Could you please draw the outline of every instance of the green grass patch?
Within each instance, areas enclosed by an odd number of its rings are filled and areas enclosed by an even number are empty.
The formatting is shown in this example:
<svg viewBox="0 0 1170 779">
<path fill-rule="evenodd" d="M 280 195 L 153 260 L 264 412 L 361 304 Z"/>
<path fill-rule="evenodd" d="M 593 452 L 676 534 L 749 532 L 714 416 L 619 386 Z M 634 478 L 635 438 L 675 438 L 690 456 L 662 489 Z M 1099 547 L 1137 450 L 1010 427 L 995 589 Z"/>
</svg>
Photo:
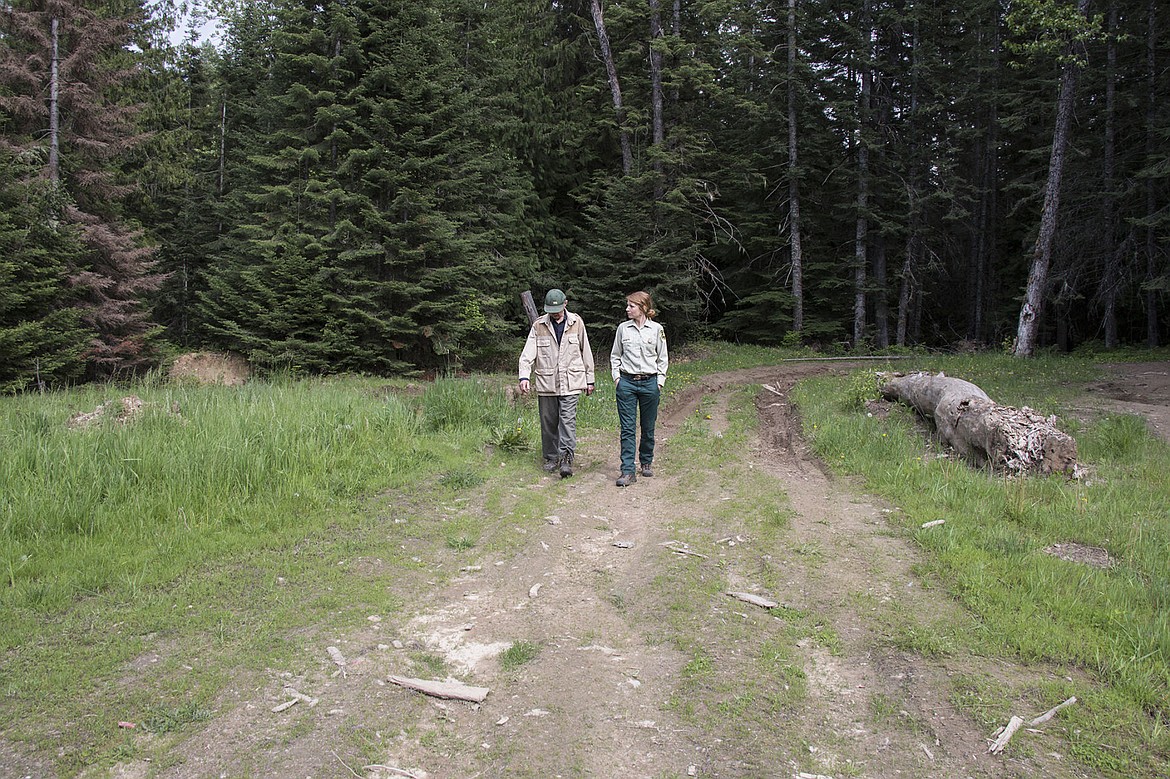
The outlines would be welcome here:
<svg viewBox="0 0 1170 779">
<path fill-rule="evenodd" d="M 394 616 L 405 600 L 444 581 L 473 549 L 502 553 L 523 541 L 516 529 L 532 525 L 547 508 L 545 499 L 518 495 L 514 485 L 539 478 L 527 454 L 486 446 L 493 429 L 514 423 L 516 412 L 504 400 L 502 378 L 482 377 L 417 386 L 350 377 L 328 380 L 255 382 L 239 389 L 145 384 L 124 388 L 95 385 L 68 392 L 6 398 L 0 405 L 0 556 L 0 711 L 3 739 L 51 755 L 60 773 L 124 758 L 130 745 L 108 719 L 137 721 L 160 734 L 180 732 L 208 715 L 226 685 L 275 667 L 300 669 L 325 648 L 322 631 L 368 624 L 368 615 Z M 144 400 L 143 413 L 124 425 L 107 418 L 83 429 L 69 429 L 69 417 L 131 393 Z M 488 528 L 474 503 L 507 520 Z M 420 669 L 445 677 L 444 666 L 415 658 Z M 109 718 L 82 716 L 85 709 L 109 712 Z"/>
<path fill-rule="evenodd" d="M 518 640 L 500 654 L 500 667 L 507 672 L 515 671 L 538 657 L 541 650 L 540 644 L 524 640 Z"/>
<path fill-rule="evenodd" d="M 915 626 L 897 617 L 889 630 L 893 644 L 929 655 L 947 653 L 960 643 L 979 653 L 1000 654 L 1022 661 L 1086 669 L 1094 682 L 1077 697 L 1111 692 L 1095 720 L 1084 722 L 1083 741 L 1106 745 L 1104 754 L 1125 754 L 1134 766 L 1144 760 L 1152 767 L 1134 775 L 1158 775 L 1170 767 L 1170 639 L 1170 484 L 1170 447 L 1148 435 L 1141 419 L 1111 416 L 1087 426 L 1061 419 L 1077 439 L 1081 462 L 1091 467 L 1093 475 L 1081 482 L 1058 478 L 1008 479 L 952 460 L 928 443 L 909 411 L 897 410 L 884 420 L 857 411 L 857 390 L 867 379 L 856 374 L 852 379 L 816 379 L 801 383 L 792 394 L 818 454 L 839 471 L 864 476 L 867 488 L 899 505 L 901 523 L 928 555 L 922 571 L 954 593 L 976 619 L 972 629 L 958 632 Z M 1056 414 L 1097 371 L 1088 360 L 1048 357 L 1024 362 L 996 355 L 926 360 L 921 367 L 973 381 L 999 402 Z M 1107 570 L 1066 561 L 1044 552 L 1053 544 L 1072 542 L 1106 550 L 1115 563 Z M 1136 742 L 1123 744 L 1118 737 L 1119 722 L 1144 721 L 1148 727 L 1134 730 Z M 1081 761 L 1094 768 L 1113 770 L 1099 757 Z M 945 525 L 919 530 L 921 523 L 945 518 Z"/>
</svg>

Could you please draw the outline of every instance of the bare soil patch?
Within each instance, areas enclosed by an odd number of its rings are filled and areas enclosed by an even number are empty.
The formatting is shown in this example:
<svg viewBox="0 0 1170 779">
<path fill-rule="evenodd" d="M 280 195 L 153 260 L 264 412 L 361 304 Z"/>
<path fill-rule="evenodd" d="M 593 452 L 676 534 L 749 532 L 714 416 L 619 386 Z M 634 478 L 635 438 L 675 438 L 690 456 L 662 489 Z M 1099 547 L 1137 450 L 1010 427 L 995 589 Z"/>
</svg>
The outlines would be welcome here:
<svg viewBox="0 0 1170 779">
<path fill-rule="evenodd" d="M 1101 366 L 1108 373 L 1105 378 L 1086 387 L 1085 406 L 1088 410 L 1137 415 L 1145 418 L 1152 432 L 1163 440 L 1170 441 L 1170 362 L 1157 362 L 1129 363 L 1106 363 Z"/>
<path fill-rule="evenodd" d="M 204 384 L 218 384 L 228 386 L 239 386 L 247 382 L 251 375 L 251 367 L 243 357 L 238 354 L 210 352 L 195 352 L 182 355 L 175 360 L 169 371 L 169 377 L 173 380 L 186 380 Z"/>
</svg>

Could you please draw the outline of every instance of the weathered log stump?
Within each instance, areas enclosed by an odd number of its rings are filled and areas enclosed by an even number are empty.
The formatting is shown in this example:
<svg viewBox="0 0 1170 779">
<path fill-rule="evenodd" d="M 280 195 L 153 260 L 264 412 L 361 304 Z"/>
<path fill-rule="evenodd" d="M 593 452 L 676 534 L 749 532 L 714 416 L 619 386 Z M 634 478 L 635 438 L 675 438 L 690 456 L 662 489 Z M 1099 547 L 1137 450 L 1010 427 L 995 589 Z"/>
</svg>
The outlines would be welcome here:
<svg viewBox="0 0 1170 779">
<path fill-rule="evenodd" d="M 964 459 L 976 466 L 989 465 L 993 468 L 1019 474 L 1073 473 L 1077 460 L 1076 441 L 1055 427 L 1055 416 L 1045 417 L 1027 407 L 1017 408 L 997 404 L 979 387 L 965 380 L 920 372 L 885 380 L 880 390 L 884 398 L 905 403 L 933 422 L 940 436 Z"/>
</svg>

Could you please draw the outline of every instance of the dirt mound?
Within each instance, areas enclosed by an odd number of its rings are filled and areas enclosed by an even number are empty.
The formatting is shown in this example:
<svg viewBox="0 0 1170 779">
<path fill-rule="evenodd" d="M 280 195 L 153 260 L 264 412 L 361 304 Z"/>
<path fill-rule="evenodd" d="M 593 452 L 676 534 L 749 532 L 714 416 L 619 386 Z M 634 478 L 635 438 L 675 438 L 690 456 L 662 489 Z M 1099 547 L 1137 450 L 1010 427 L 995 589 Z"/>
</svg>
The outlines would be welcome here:
<svg viewBox="0 0 1170 779">
<path fill-rule="evenodd" d="M 182 355 L 173 363 L 168 375 L 173 380 L 190 380 L 202 384 L 221 384 L 227 386 L 241 386 L 251 377 L 251 368 L 244 358 L 236 354 L 211 352 L 194 352 Z"/>
</svg>

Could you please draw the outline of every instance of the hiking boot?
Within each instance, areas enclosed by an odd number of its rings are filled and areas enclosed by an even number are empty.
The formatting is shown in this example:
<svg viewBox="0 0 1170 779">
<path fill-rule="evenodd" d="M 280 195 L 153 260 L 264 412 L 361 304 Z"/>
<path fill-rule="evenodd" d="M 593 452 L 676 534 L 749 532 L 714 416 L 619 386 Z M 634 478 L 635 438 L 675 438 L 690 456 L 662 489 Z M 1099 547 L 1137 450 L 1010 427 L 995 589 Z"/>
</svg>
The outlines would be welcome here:
<svg viewBox="0 0 1170 779">
<path fill-rule="evenodd" d="M 574 459 L 573 454 L 566 454 L 560 461 L 559 471 L 561 479 L 573 476 L 573 469 L 572 464 Z"/>
<path fill-rule="evenodd" d="M 651 465 L 648 463 L 643 463 L 640 470 L 642 476 L 648 478 L 654 475 Z"/>
<path fill-rule="evenodd" d="M 623 473 L 616 481 L 616 486 L 621 487 L 626 487 L 636 482 L 636 475 L 633 473 Z"/>
<path fill-rule="evenodd" d="M 555 459 L 546 459 L 543 463 L 543 469 L 545 472 L 552 473 L 558 469 L 559 465 L 559 461 Z"/>
</svg>

